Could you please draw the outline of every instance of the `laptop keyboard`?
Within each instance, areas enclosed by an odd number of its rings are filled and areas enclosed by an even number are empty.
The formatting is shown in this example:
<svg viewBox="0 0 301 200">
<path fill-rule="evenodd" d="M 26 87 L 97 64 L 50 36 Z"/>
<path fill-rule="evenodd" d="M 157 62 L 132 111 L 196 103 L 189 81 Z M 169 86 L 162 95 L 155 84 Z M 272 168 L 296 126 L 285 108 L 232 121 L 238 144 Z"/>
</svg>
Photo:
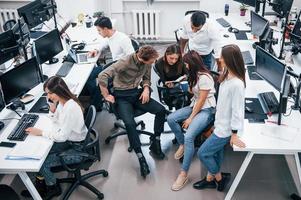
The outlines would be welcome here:
<svg viewBox="0 0 301 200">
<path fill-rule="evenodd" d="M 74 64 L 75 63 L 71 62 L 65 61 L 60 68 L 56 74 L 56 76 L 64 77 L 68 75 L 68 74 L 72 68 Z"/>
</svg>

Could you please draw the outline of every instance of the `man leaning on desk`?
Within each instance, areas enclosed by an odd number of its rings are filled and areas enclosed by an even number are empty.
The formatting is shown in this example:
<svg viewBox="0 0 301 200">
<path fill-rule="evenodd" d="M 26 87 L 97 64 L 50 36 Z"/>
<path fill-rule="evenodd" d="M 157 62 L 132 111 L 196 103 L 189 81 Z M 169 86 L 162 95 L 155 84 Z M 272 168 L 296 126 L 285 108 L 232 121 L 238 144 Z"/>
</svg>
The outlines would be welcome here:
<svg viewBox="0 0 301 200">
<path fill-rule="evenodd" d="M 107 101 L 113 104 L 115 103 L 116 109 L 120 117 L 123 121 L 125 125 L 131 147 L 133 148 L 139 160 L 141 176 L 144 177 L 150 173 L 148 165 L 142 153 L 140 139 L 136 129 L 136 123 L 134 119 L 134 110 L 137 109 L 155 114 L 154 129 L 154 134 L 151 138 L 151 144 L 150 146 L 151 154 L 162 160 L 165 156 L 161 149 L 160 136 L 164 129 L 165 113 L 164 107 L 159 103 L 150 97 L 151 71 L 152 65 L 158 57 L 158 53 L 152 46 L 144 46 L 139 49 L 137 53 L 134 53 L 123 58 L 106 69 L 99 74 L 98 79 L 101 92 L 105 99 Z M 108 80 L 112 78 L 113 82 L 114 93 L 110 95 L 108 88 Z M 142 88 L 138 89 L 139 84 L 142 83 Z"/>
<path fill-rule="evenodd" d="M 125 33 L 120 32 L 115 29 L 113 29 L 111 20 L 107 17 L 100 17 L 95 21 L 94 25 L 99 33 L 105 40 L 101 44 L 98 50 L 94 50 L 89 52 L 89 56 L 94 57 L 98 55 L 105 47 L 109 46 L 112 56 L 113 61 L 118 60 L 123 57 L 132 53 L 134 53 L 134 49 L 132 45 L 131 40 Z M 95 81 L 98 75 L 102 70 L 102 66 L 98 66 L 93 69 L 87 81 L 86 86 L 91 96 L 91 104 L 95 106 L 98 111 L 100 111 L 102 107 L 102 97 L 100 93 L 99 89 Z"/>
</svg>

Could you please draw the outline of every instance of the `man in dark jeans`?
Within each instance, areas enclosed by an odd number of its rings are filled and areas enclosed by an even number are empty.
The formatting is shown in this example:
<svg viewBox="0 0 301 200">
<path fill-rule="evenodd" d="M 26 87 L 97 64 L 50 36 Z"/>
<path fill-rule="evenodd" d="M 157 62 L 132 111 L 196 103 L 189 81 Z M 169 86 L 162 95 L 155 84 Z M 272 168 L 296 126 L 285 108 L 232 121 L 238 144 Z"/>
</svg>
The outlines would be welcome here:
<svg viewBox="0 0 301 200">
<path fill-rule="evenodd" d="M 139 136 L 136 130 L 136 123 L 134 119 L 134 110 L 138 109 L 155 114 L 154 130 L 154 134 L 151 138 L 151 144 L 150 146 L 151 154 L 162 160 L 165 156 L 161 150 L 160 137 L 162 131 L 163 133 L 165 117 L 165 110 L 163 106 L 150 97 L 150 90 L 151 66 L 159 56 L 157 52 L 152 46 L 144 46 L 139 49 L 139 51 L 123 58 L 106 69 L 99 74 L 98 79 L 101 92 L 106 101 L 117 104 L 117 111 L 125 125 L 131 147 L 133 148 L 139 160 L 141 176 L 144 177 L 150 173 L 148 165 L 141 150 L 141 145 Z M 107 87 L 109 78 L 113 78 L 114 95 L 109 94 Z M 138 89 L 139 83 L 142 83 L 143 89 Z"/>
</svg>

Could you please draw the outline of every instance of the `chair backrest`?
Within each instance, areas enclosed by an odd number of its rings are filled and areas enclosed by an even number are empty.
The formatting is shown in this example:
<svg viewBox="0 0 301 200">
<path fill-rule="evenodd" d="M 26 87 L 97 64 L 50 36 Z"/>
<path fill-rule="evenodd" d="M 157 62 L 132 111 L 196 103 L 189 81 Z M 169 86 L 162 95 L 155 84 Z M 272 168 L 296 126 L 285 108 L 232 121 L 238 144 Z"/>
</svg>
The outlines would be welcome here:
<svg viewBox="0 0 301 200">
<path fill-rule="evenodd" d="M 206 17 L 207 18 L 209 18 L 209 13 L 204 11 L 198 10 L 189 10 L 185 12 L 185 16 L 189 14 L 191 14 L 195 12 L 199 12 L 203 13 Z"/>
<path fill-rule="evenodd" d="M 219 80 L 220 74 L 218 72 L 211 70 L 210 69 L 210 73 L 213 78 L 214 82 L 214 86 L 216 91 L 215 95 L 214 95 L 217 102 L 219 89 L 220 84 L 218 80 Z"/>
<path fill-rule="evenodd" d="M 88 130 L 89 133 L 90 128 L 91 130 L 95 122 L 96 118 L 96 109 L 94 105 L 90 105 L 86 114 L 85 119 L 85 124 Z"/>
<path fill-rule="evenodd" d="M 17 22 L 15 21 L 17 20 L 11 19 L 7 21 L 6 21 L 3 26 L 3 30 L 6 31 L 10 30 Z"/>
<path fill-rule="evenodd" d="M 135 51 L 139 50 L 140 45 L 138 41 L 132 38 L 131 37 L 131 42 L 133 47 Z"/>
</svg>

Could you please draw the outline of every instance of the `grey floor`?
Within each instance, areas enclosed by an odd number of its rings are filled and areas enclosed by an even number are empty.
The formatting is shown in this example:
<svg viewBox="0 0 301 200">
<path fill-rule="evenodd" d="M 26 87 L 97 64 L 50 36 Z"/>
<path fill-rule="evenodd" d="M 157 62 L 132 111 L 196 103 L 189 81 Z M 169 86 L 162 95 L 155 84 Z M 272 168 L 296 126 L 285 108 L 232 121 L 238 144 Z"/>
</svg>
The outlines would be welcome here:
<svg viewBox="0 0 301 200">
<path fill-rule="evenodd" d="M 108 145 L 104 143 L 104 139 L 111 134 L 115 117 L 105 111 L 98 113 L 95 127 L 100 133 L 101 154 L 102 158 L 101 162 L 95 163 L 89 171 L 100 169 L 108 169 L 109 175 L 106 179 L 101 176 L 90 179 L 90 183 L 104 193 L 106 200 L 162 200 L 171 199 L 180 200 L 184 199 L 189 200 L 199 200 L 204 199 L 223 200 L 246 154 L 242 153 L 234 152 L 228 146 L 225 152 L 225 158 L 222 171 L 232 173 L 231 181 L 224 192 L 219 192 L 213 189 L 199 191 L 192 188 L 192 184 L 202 178 L 206 173 L 200 162 L 196 157 L 193 161 L 189 173 L 189 183 L 181 190 L 175 193 L 170 189 L 180 170 L 180 163 L 172 157 L 177 147 L 172 144 L 173 134 L 163 134 L 161 139 L 162 141 L 162 147 L 167 156 L 165 160 L 160 161 L 154 159 L 149 155 L 148 146 L 143 146 L 143 151 L 151 170 L 151 174 L 144 180 L 139 173 L 139 165 L 135 154 L 127 152 L 128 141 L 126 136 L 122 136 L 113 141 Z M 254 157 L 235 193 L 233 199 L 238 200 L 261 200 L 265 199 L 282 200 L 289 199 L 290 194 L 297 191 L 285 160 L 283 156 L 258 155 Z M 80 187 L 72 195 L 69 200 L 96 199 L 95 195 Z M 153 116 L 147 114 L 141 117 L 147 125 L 146 130 L 152 130 Z M 149 142 L 145 136 L 141 136 L 142 142 Z M 153 87 L 154 91 L 153 96 L 157 99 L 156 88 Z M 165 46 L 157 46 L 161 53 Z M 19 182 L 19 190 L 23 188 L 20 180 Z M 153 81 L 158 78 L 153 74 Z M 66 174 L 60 174 L 60 176 L 66 176 Z"/>
</svg>

